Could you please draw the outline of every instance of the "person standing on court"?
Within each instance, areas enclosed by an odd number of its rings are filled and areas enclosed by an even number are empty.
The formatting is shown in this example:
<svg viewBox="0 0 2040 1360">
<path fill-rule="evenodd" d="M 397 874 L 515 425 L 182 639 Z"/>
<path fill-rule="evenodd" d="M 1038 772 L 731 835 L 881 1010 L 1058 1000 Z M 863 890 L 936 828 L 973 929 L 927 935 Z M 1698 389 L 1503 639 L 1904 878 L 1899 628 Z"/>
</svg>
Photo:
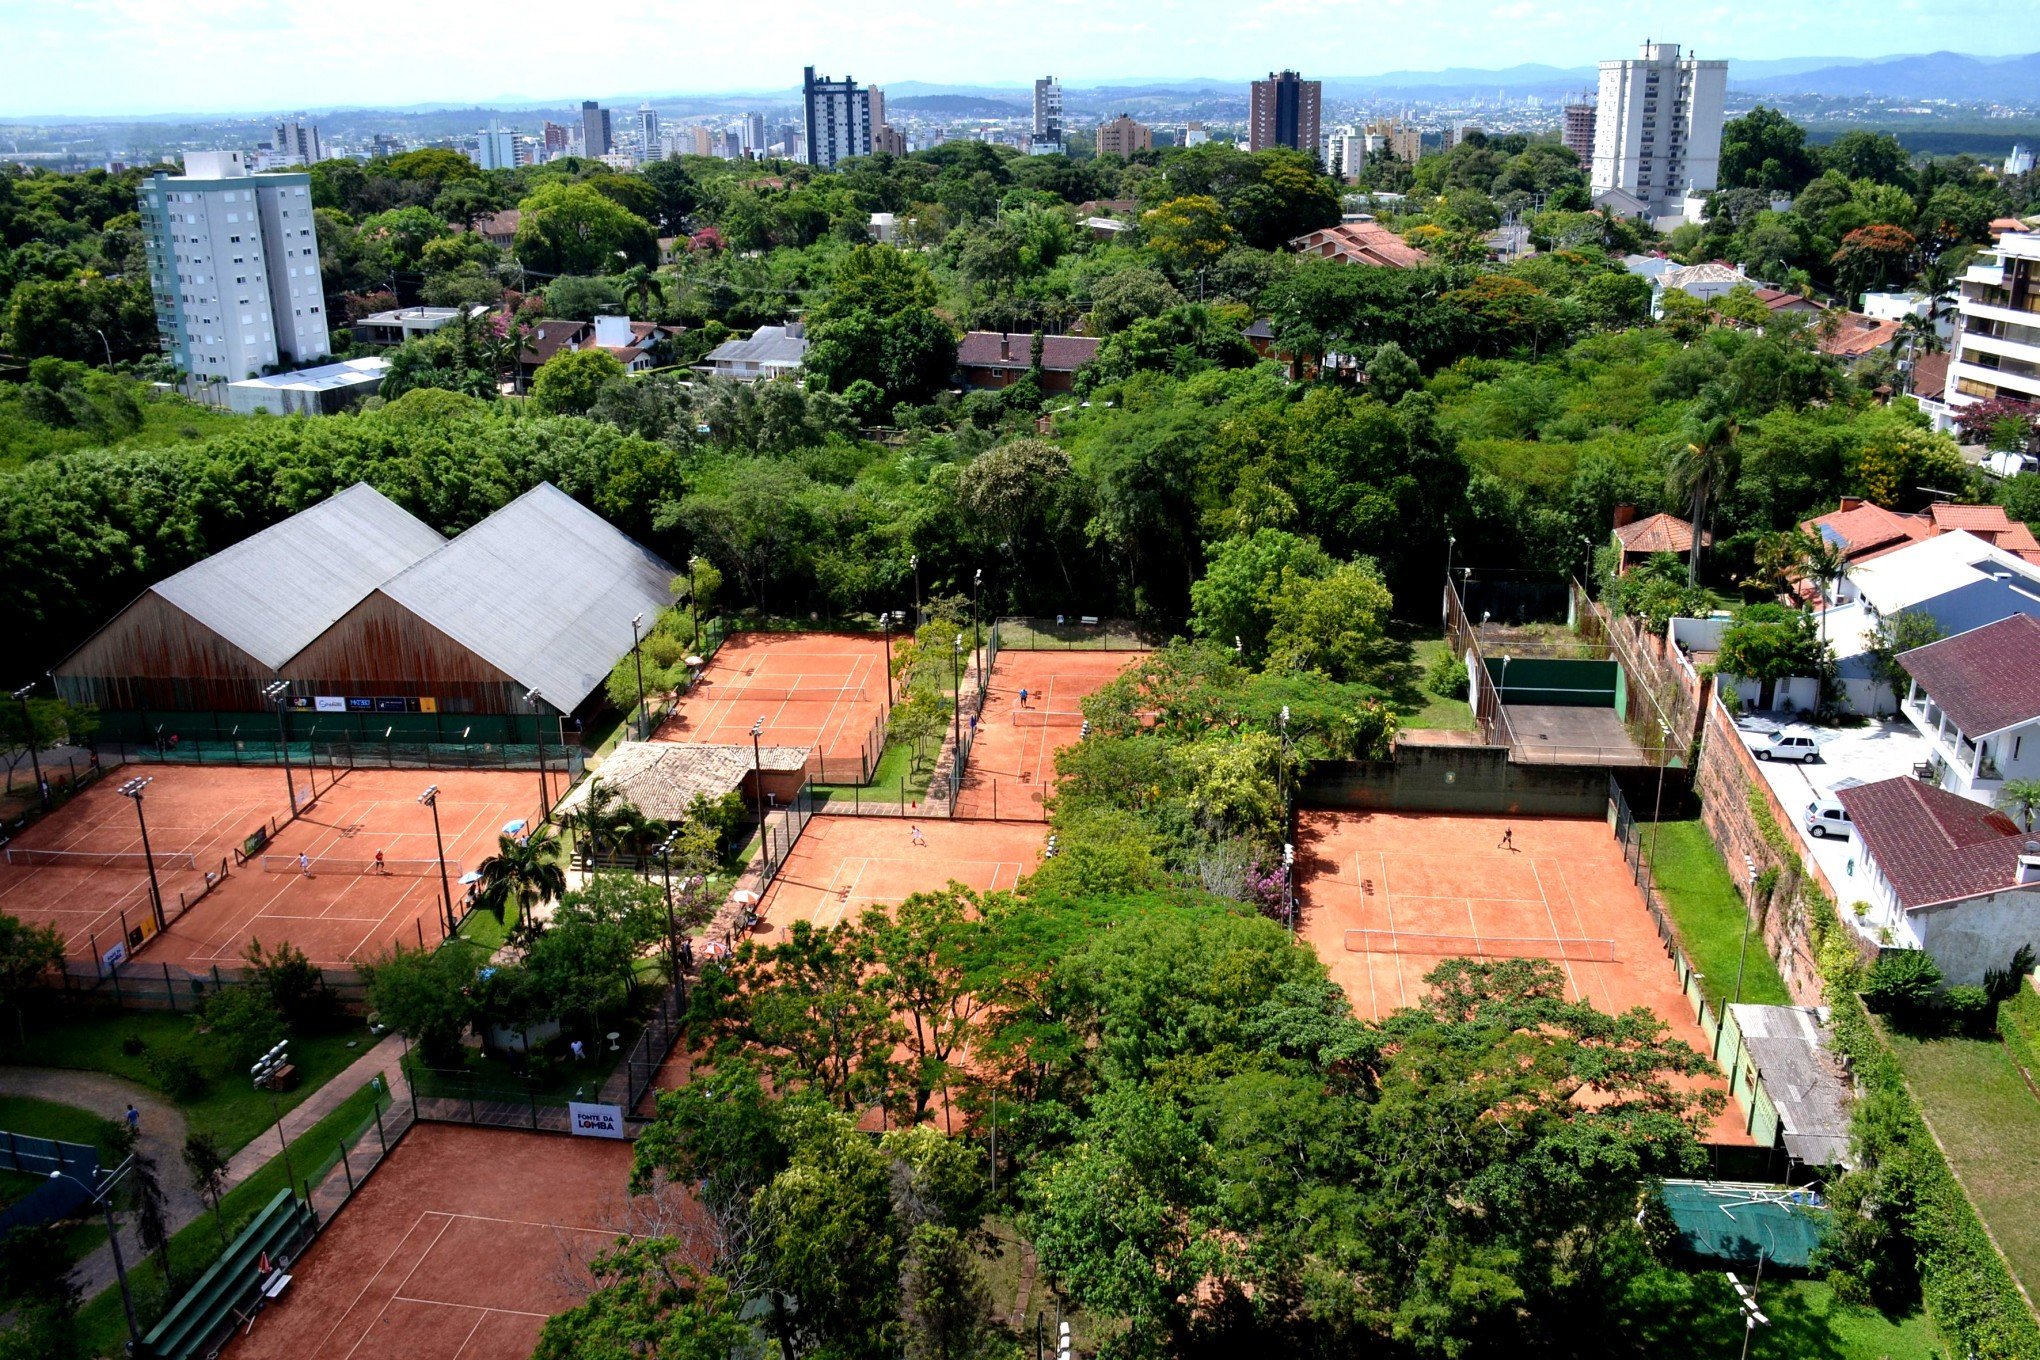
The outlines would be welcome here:
<svg viewBox="0 0 2040 1360">
<path fill-rule="evenodd" d="M 301 850 L 298 856 L 298 865 L 301 875 L 308 877 L 312 876 L 309 857 L 307 852 Z"/>
<path fill-rule="evenodd" d="M 375 851 L 373 865 L 376 874 L 388 874 L 383 850 L 379 848 Z"/>
<path fill-rule="evenodd" d="M 1019 704 L 1021 708 L 1026 708 L 1029 695 L 1029 690 L 1025 687 L 1021 687 L 1018 693 Z"/>
<path fill-rule="evenodd" d="M 1509 849 L 1513 852 L 1516 848 L 1513 841 L 1513 827 L 1507 827 L 1497 848 Z"/>
</svg>

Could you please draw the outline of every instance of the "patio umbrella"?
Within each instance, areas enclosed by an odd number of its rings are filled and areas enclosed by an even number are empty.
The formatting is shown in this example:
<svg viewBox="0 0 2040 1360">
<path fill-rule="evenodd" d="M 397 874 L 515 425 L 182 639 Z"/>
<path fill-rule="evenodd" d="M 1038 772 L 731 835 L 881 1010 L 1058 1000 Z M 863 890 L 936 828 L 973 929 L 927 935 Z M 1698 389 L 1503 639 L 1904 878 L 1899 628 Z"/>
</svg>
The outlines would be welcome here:
<svg viewBox="0 0 2040 1360">
<path fill-rule="evenodd" d="M 511 836 L 516 835 L 524 830 L 527 824 L 527 819 L 518 818 L 507 823 L 503 826 L 501 834 Z"/>
<path fill-rule="evenodd" d="M 464 885 L 471 885 L 482 880 L 483 876 L 479 871 L 471 870 L 462 875 L 458 881 Z"/>
</svg>

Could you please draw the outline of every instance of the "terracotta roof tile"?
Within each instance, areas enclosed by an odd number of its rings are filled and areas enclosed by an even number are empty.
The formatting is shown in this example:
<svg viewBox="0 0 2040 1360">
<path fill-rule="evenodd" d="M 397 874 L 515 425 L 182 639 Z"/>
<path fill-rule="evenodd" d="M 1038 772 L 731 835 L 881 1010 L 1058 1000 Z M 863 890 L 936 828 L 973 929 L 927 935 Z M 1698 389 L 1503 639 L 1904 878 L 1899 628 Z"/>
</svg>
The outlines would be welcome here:
<svg viewBox="0 0 2040 1360">
<path fill-rule="evenodd" d="M 1801 527 L 1840 547 L 1850 561 L 1858 561 L 1931 536 L 1934 531 L 1932 524 L 1922 516 L 1897 513 L 1868 501 L 1859 505 L 1804 521 Z"/>
<path fill-rule="evenodd" d="M 2040 718 L 2040 620 L 2022 613 L 1901 654 L 1899 663 L 1971 740 Z"/>
<path fill-rule="evenodd" d="M 1426 252 L 1409 244 L 1393 231 L 1377 222 L 1354 222 L 1318 230 L 1290 240 L 1289 247 L 1301 253 L 1353 263 L 1399 268 L 1413 267 L 1427 263 L 1429 258 Z"/>
<path fill-rule="evenodd" d="M 1008 332 L 973 331 L 966 334 L 959 346 L 957 362 L 960 368 L 985 368 L 1011 370 L 1025 370 L 1031 367 L 1032 332 Z M 1098 338 L 1066 335 L 1048 335 L 1043 337 L 1042 365 L 1045 372 L 1073 372 L 1095 357 L 1101 342 Z"/>
<path fill-rule="evenodd" d="M 1659 513 L 1619 527 L 1614 530 L 1626 553 L 1690 552 L 1692 547 L 1692 527 L 1690 523 L 1672 515 Z M 1703 546 L 1712 546 L 1712 534 L 1707 532 L 1703 537 Z"/>
<path fill-rule="evenodd" d="M 1902 907 L 1907 910 L 1979 896 L 2016 886 L 2019 856 L 2027 838 L 2005 814 L 1911 778 L 1902 776 L 1873 783 L 1838 789 L 1835 795 L 1849 814 L 1863 846 L 1890 883 Z"/>
</svg>

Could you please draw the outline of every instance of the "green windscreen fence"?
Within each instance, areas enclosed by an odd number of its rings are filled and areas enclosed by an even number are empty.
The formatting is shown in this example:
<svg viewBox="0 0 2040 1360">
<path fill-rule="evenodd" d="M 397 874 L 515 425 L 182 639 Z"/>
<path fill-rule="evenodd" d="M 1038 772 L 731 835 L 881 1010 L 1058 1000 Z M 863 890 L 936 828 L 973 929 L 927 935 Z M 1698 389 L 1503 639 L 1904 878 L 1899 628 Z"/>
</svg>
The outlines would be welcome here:
<svg viewBox="0 0 2040 1360">
<path fill-rule="evenodd" d="M 1679 1234 L 1683 1248 L 1695 1255 L 1728 1262 L 1754 1263 L 1760 1258 L 1771 1265 L 1806 1269 L 1828 1226 L 1828 1212 L 1815 1190 L 1733 1182 L 1674 1180 L 1663 1183 L 1660 1194 Z"/>
<path fill-rule="evenodd" d="M 1528 657 L 1504 659 L 1493 655 L 1484 658 L 1487 670 L 1505 704 L 1598 707 L 1616 708 L 1618 695 L 1622 688 L 1619 664 L 1615 661 Z"/>
</svg>

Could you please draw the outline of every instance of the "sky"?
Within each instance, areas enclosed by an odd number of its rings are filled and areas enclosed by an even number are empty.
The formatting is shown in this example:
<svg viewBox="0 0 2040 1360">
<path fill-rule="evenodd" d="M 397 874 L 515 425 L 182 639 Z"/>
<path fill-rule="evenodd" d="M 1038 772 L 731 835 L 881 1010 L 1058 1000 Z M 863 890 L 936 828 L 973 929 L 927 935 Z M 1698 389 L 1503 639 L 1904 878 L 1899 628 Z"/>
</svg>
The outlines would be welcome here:
<svg viewBox="0 0 2040 1360">
<path fill-rule="evenodd" d="M 1566 68 L 1629 55 L 1644 38 L 1678 42 L 1705 57 L 1884 56 L 1939 48 L 1993 56 L 2035 49 L 2040 0 L 1335 0 L 895 0 L 875 5 L 822 0 L 587 6 L 553 0 L 0 0 L 0 113 L 25 115 L 257 112 L 323 107 L 579 100 L 627 95 L 785 90 L 798 85 L 803 65 L 870 83 L 1020 84 L 1050 73 L 1070 84 L 1195 77 L 1245 80 L 1283 66 L 1317 77 L 1542 62 Z"/>
</svg>

